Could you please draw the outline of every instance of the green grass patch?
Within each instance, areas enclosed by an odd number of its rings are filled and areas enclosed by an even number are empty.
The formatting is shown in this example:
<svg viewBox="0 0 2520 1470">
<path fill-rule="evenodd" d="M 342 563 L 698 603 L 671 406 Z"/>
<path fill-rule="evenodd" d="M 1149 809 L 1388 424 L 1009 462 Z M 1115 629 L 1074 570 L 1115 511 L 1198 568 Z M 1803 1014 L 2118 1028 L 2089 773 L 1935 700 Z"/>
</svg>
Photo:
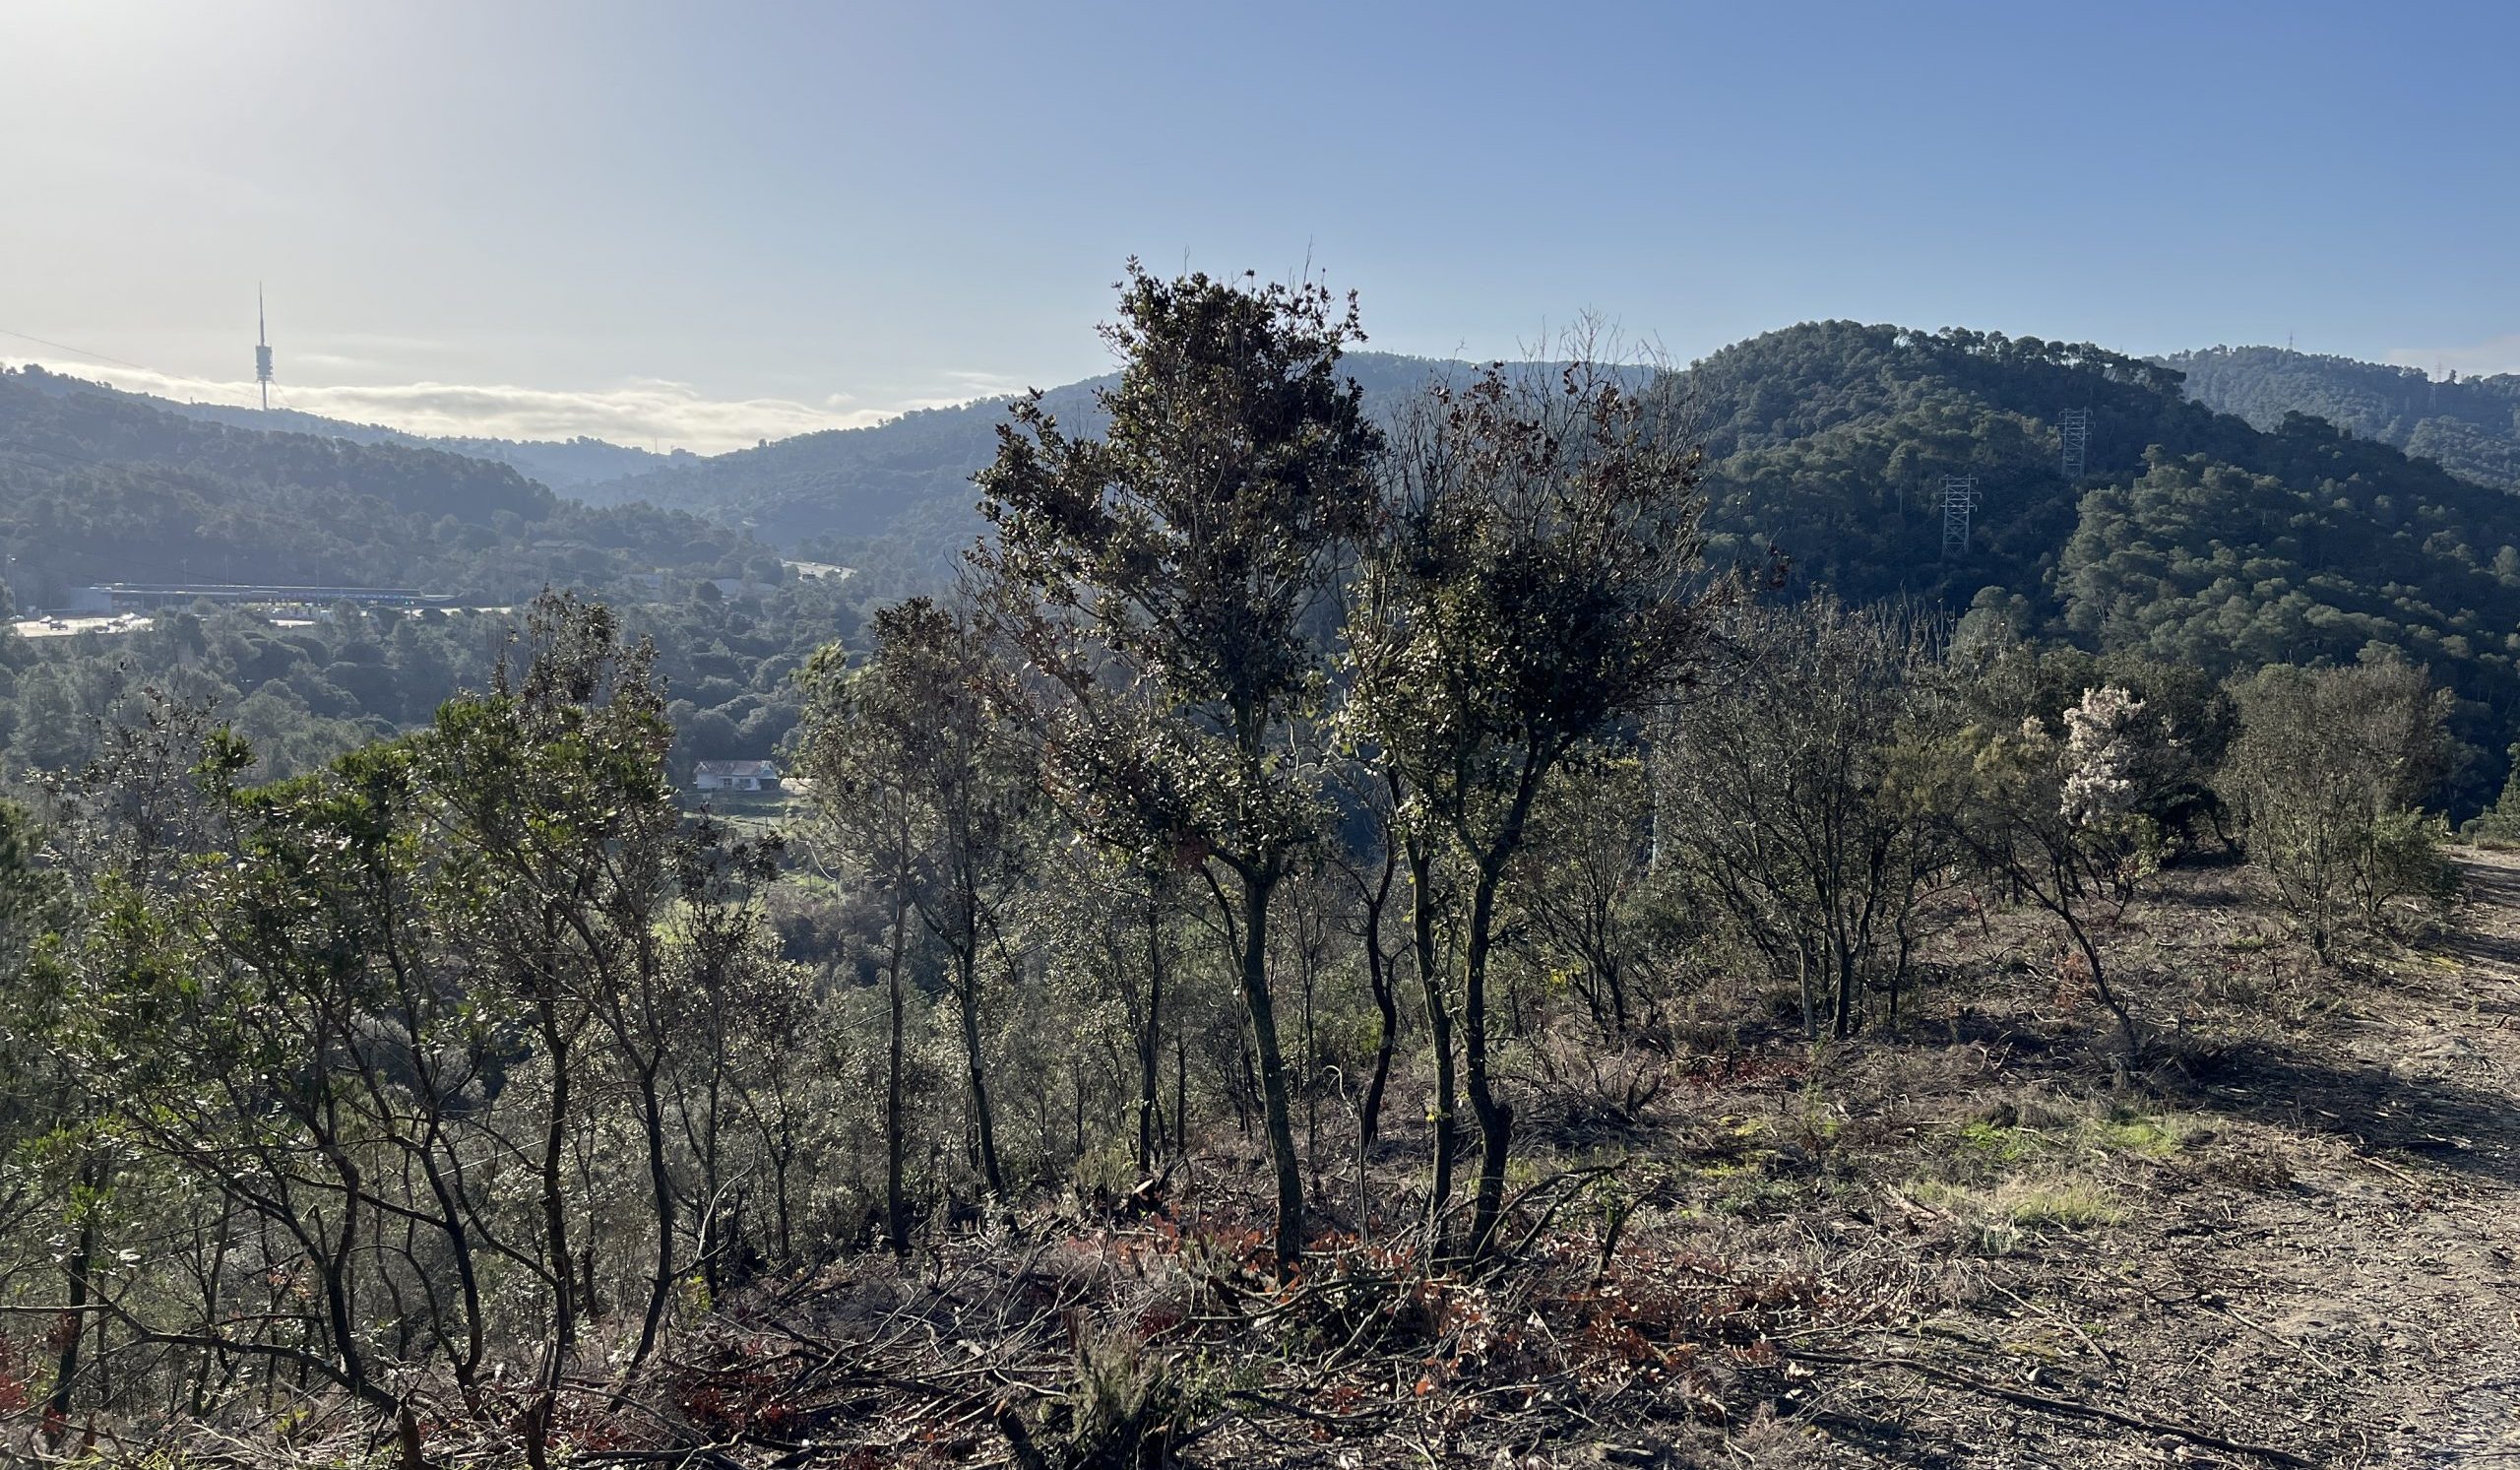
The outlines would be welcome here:
<svg viewBox="0 0 2520 1470">
<path fill-rule="evenodd" d="M 2186 1124 L 2171 1118 L 2137 1116 L 2116 1117 L 2096 1121 L 2089 1131 L 2094 1141 L 2108 1151 L 2135 1154 L 2154 1159 L 2165 1159 L 2174 1154 L 2183 1146 L 2190 1129 Z"/>
</svg>

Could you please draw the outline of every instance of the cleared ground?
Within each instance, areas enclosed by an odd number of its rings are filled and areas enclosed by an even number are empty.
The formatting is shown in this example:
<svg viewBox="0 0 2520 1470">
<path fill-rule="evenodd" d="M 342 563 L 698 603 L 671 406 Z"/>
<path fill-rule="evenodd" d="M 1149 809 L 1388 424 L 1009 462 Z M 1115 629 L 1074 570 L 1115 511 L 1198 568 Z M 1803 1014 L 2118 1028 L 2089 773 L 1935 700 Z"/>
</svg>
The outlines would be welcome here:
<svg viewBox="0 0 2520 1470">
<path fill-rule="evenodd" d="M 2121 1082 L 2105 1059 L 2110 1031 L 2040 924 L 2012 914 L 1965 924 L 1900 1040 L 1811 1050 L 1785 1033 L 1717 1022 L 1745 996 L 1711 996 L 1677 1062 L 1570 1050 L 1524 1076 L 1528 1245 L 1516 1266 L 1481 1279 L 1426 1278 L 1409 1233 L 1423 1130 L 1401 1129 L 1358 1176 L 1354 1162 L 1324 1158 L 1317 1192 L 1330 1228 L 1299 1286 L 1274 1288 L 1259 1270 L 1258 1158 L 1228 1145 L 1134 1198 L 1078 1199 L 947 1244 L 909 1268 L 861 1258 L 764 1301 L 731 1304 L 669 1391 L 738 1460 L 783 1443 L 791 1463 L 1023 1463 L 1006 1424 L 1053 1464 L 1061 1446 L 1129 1417 L 1185 1463 L 1321 1465 L 2515 1466 L 2520 1452 L 2520 858 L 2462 851 L 2467 902 L 2413 945 L 2344 971 L 2311 966 L 2236 867 L 2181 872 L 2110 936 L 2111 964 L 2154 1029 L 2145 1066 Z"/>
</svg>

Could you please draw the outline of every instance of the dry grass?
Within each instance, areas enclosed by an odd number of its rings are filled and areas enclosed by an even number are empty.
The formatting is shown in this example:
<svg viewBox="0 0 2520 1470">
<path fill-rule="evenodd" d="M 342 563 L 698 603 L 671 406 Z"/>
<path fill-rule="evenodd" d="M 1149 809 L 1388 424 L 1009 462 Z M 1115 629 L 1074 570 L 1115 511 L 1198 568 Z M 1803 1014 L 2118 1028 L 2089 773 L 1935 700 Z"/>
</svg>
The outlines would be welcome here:
<svg viewBox="0 0 2520 1470">
<path fill-rule="evenodd" d="M 2110 937 L 2112 959 L 2160 1041 L 2151 1065 L 2122 1080 L 2109 1064 L 2106 1013 L 2055 977 L 2053 935 L 2022 916 L 1996 916 L 1930 960 L 1948 979 L 1912 999 L 1905 1035 L 1814 1049 L 1781 1026 L 1679 1018 L 1696 1051 L 1589 1050 L 1570 1034 L 1519 1063 L 1528 1121 L 1512 1260 L 1485 1273 L 1440 1268 L 1411 1227 L 1423 1214 L 1409 1078 L 1394 1090 L 1394 1134 L 1365 1177 L 1327 1180 L 1315 1248 L 1292 1283 L 1271 1278 L 1260 1171 L 1197 1166 L 1153 1214 L 1102 1215 L 1042 1200 L 1007 1231 L 937 1238 L 911 1266 L 865 1258 L 735 1294 L 677 1334 L 665 1365 L 614 1401 L 592 1389 L 572 1414 L 572 1465 L 691 1462 L 716 1466 L 1555 1465 L 2170 1464 L 2246 1462 L 2212 1439 L 2277 1441 L 2317 1464 L 2358 1464 L 2379 1452 L 2359 1426 L 2406 1413 L 2412 1386 L 2381 1373 L 2330 1381 L 2300 1367 L 2350 1349 L 2309 1346 L 2282 1304 L 2346 1288 L 2275 1284 L 2269 1254 L 2298 1237 L 2370 1264 L 2436 1191 L 2520 1187 L 2478 1167 L 2465 1186 L 2413 1157 L 2377 1158 L 2374 1140 L 2447 1128 L 2424 1114 L 2387 1135 L 2388 1110 L 2423 1106 L 2383 1091 L 2366 1118 L 2328 1076 L 2358 1077 L 2347 1043 L 2385 1052 L 2427 1005 L 2422 984 L 2476 990 L 2474 974 L 2426 964 L 2318 972 L 2271 923 L 2236 872 L 2178 875 L 2169 896 Z M 331 1433 L 287 1446 L 252 1434 L 258 1464 L 378 1464 L 384 1454 L 332 1410 Z M 447 1414 L 434 1452 L 441 1465 L 515 1463 L 512 1439 Z M 100 1441 L 99 1463 L 243 1464 L 196 1436 L 123 1453 Z M 2039 1406 L 2041 1398 L 2102 1407 L 2166 1427 L 2153 1434 Z"/>
</svg>

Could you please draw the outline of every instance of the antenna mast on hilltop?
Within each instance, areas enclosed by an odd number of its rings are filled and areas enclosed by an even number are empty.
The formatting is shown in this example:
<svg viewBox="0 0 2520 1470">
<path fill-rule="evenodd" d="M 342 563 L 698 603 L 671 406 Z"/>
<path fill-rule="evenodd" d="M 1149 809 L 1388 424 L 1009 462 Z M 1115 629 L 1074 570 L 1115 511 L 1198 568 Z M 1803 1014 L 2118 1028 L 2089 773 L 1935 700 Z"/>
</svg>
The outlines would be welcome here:
<svg viewBox="0 0 2520 1470">
<path fill-rule="evenodd" d="M 256 348 L 256 379 L 260 386 L 262 411 L 269 410 L 269 389 L 274 376 L 273 352 L 268 342 L 267 321 L 265 317 L 262 287 L 258 283 L 258 344 Z"/>
<path fill-rule="evenodd" d="M 2088 408 L 2070 408 L 2061 411 L 2059 418 L 2060 466 L 2064 477 L 2069 482 L 2078 481 L 2085 475 L 2091 412 Z"/>
<path fill-rule="evenodd" d="M 1973 512 L 1980 499 L 1974 477 L 1944 476 L 1941 482 L 1944 518 L 1942 555 L 1946 561 L 1965 556 L 1969 547 Z"/>
</svg>

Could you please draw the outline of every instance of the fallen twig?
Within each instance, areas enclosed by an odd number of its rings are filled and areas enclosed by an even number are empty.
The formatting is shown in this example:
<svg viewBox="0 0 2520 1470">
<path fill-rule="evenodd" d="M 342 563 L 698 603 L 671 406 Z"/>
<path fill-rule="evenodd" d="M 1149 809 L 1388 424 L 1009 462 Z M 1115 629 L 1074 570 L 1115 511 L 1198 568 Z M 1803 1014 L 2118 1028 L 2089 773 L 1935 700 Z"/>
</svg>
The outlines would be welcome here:
<svg viewBox="0 0 2520 1470">
<path fill-rule="evenodd" d="M 2109 1423 L 2153 1434 L 2173 1436 L 2209 1448 L 2254 1457 L 2278 1464 L 2311 1470 L 2317 1462 L 2283 1448 L 2236 1440 L 2185 1425 L 2150 1419 L 2079 1400 L 2042 1394 L 1987 1380 L 1935 1363 L 1893 1357 L 1872 1357 L 1779 1349 L 1780 1355 L 1795 1361 L 1817 1365 L 1856 1368 L 1896 1368 L 2031 1408 Z"/>
</svg>

